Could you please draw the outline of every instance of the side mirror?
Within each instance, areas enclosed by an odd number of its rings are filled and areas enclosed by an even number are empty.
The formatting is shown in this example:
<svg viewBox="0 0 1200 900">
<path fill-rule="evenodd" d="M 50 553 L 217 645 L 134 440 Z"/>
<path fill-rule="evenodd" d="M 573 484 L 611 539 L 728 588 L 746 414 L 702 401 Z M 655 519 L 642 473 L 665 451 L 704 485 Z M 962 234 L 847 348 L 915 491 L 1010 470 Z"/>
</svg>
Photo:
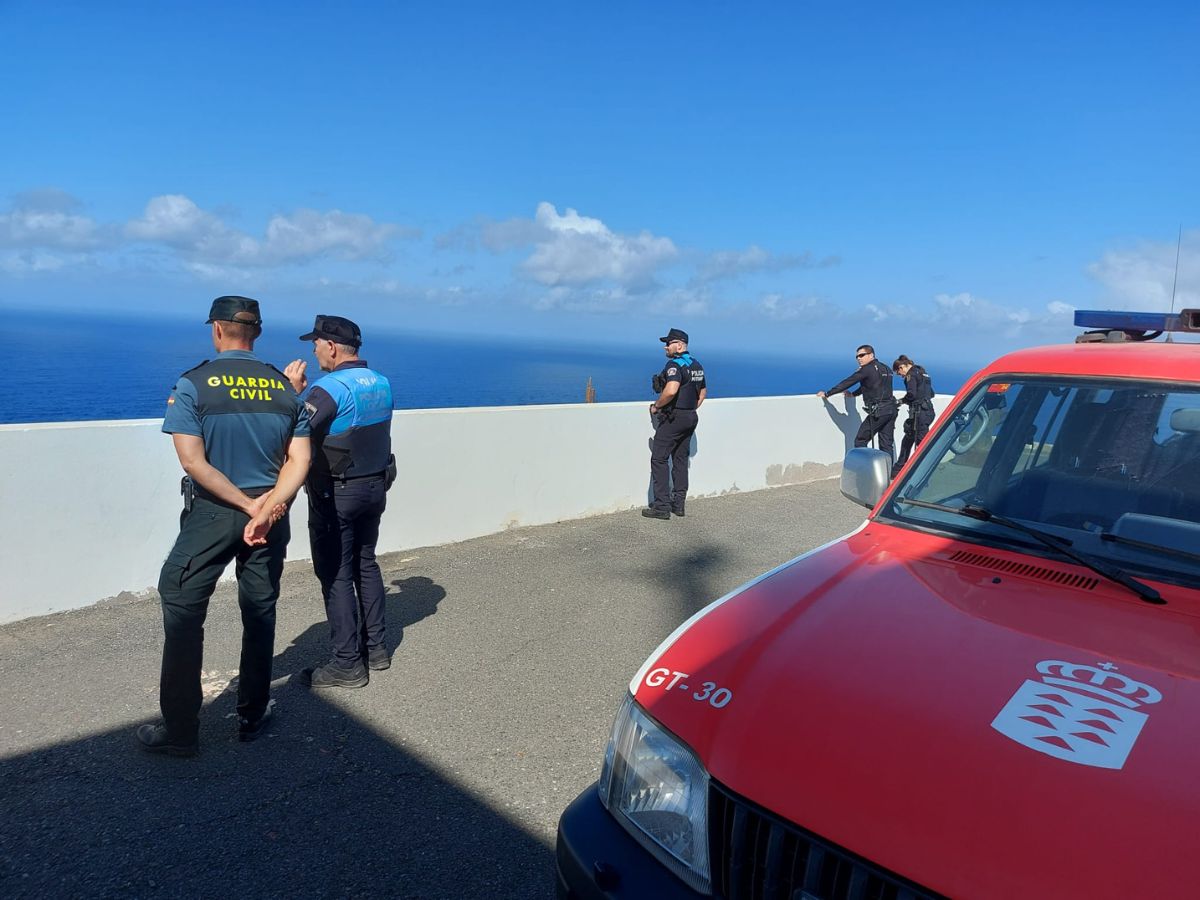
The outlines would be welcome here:
<svg viewBox="0 0 1200 900">
<path fill-rule="evenodd" d="M 869 448 L 854 448 L 846 454 L 840 479 L 840 491 L 847 499 L 871 509 L 876 505 L 886 489 L 890 480 L 892 461 L 889 453 Z"/>
</svg>

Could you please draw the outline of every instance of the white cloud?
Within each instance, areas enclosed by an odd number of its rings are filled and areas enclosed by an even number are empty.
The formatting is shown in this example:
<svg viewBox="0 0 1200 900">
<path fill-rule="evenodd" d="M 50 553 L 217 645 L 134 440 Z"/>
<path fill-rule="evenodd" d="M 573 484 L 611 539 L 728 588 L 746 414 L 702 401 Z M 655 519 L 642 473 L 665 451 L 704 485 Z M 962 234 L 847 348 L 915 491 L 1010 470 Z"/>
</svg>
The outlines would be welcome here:
<svg viewBox="0 0 1200 900">
<path fill-rule="evenodd" d="M 560 216 L 553 205 L 543 202 L 538 205 L 535 221 L 545 232 L 522 267 L 534 280 L 546 285 L 579 284 L 609 280 L 633 290 L 650 287 L 660 267 L 673 261 L 679 254 L 670 238 L 656 236 L 645 230 L 636 235 L 622 235 L 613 232 L 598 219 L 581 216 L 572 208 Z"/>
<path fill-rule="evenodd" d="M 14 253 L 0 254 L 0 272 L 16 276 L 33 275 L 57 271 L 65 267 L 70 260 L 61 256 L 39 251 L 23 251 Z"/>
<path fill-rule="evenodd" d="M 699 266 L 696 277 L 700 281 L 713 281 L 756 272 L 777 272 L 799 268 L 821 268 L 837 265 L 840 261 L 839 257 L 831 256 L 816 260 L 809 251 L 801 254 L 773 254 L 756 245 L 750 245 L 747 249 L 740 251 L 719 251 L 709 254 Z"/>
<path fill-rule="evenodd" d="M 130 239 L 166 245 L 183 253 L 192 265 L 256 267 L 305 262 L 327 256 L 350 260 L 379 258 L 385 254 L 387 245 L 392 239 L 414 236 L 415 232 L 395 225 L 375 222 L 370 216 L 333 210 L 324 213 L 303 208 L 289 215 L 275 215 L 269 220 L 263 239 L 257 239 L 230 227 L 218 216 L 197 206 L 191 199 L 183 195 L 164 195 L 150 199 L 141 218 L 126 224 L 125 233 Z"/>
<path fill-rule="evenodd" d="M 1089 274 L 1108 289 L 1112 305 L 1126 309 L 1167 312 L 1171 308 L 1172 288 L 1175 284 L 1175 309 L 1200 306 L 1200 229 L 1183 233 L 1178 245 L 1178 280 L 1176 285 L 1176 241 L 1158 242 L 1144 241 L 1132 247 L 1111 250 L 1086 268 Z"/>
<path fill-rule="evenodd" d="M 757 311 L 773 321 L 792 321 L 809 322 L 832 321 L 843 316 L 843 312 L 822 299 L 815 297 L 787 297 L 778 293 L 770 293 L 763 296 L 759 302 Z"/>
<path fill-rule="evenodd" d="M 532 246 L 532 252 L 519 266 L 520 271 L 535 282 L 553 288 L 610 283 L 628 291 L 644 291 L 654 287 L 656 274 L 679 257 L 678 250 L 669 238 L 656 236 L 645 230 L 635 235 L 614 232 L 599 219 L 580 215 L 576 210 L 569 208 L 561 215 L 552 203 L 540 202 L 533 220 L 515 219 L 497 223 L 486 223 L 481 226 L 481 238 L 487 248 L 498 253 Z M 558 306 L 556 296 L 550 296 L 546 302 Z"/>
<path fill-rule="evenodd" d="M 331 253 L 346 259 L 354 260 L 378 257 L 384 252 L 387 242 L 396 237 L 415 237 L 417 232 L 390 224 L 376 222 L 366 214 L 353 214 L 335 210 L 323 213 L 308 209 L 300 209 L 289 216 L 275 215 L 269 222 L 266 231 L 266 239 L 261 248 L 262 256 L 269 262 L 302 260 Z"/>
<path fill-rule="evenodd" d="M 1041 311 L 1022 307 L 1009 307 L 964 291 L 955 294 L 943 293 L 934 296 L 930 306 L 926 307 L 895 303 L 881 304 L 867 304 L 862 308 L 866 319 L 875 324 L 891 327 L 912 326 L 970 335 L 989 334 L 1011 337 L 1028 328 L 1057 332 L 1069 323 L 1073 307 L 1060 301 L 1049 302 Z"/>
<path fill-rule="evenodd" d="M 79 213 L 81 205 L 77 199 L 58 189 L 41 189 L 17 194 L 8 213 L 0 213 L 0 247 L 33 248 L 48 248 L 80 251 L 97 249 L 107 244 L 111 238 L 107 231 L 91 218 Z"/>
</svg>

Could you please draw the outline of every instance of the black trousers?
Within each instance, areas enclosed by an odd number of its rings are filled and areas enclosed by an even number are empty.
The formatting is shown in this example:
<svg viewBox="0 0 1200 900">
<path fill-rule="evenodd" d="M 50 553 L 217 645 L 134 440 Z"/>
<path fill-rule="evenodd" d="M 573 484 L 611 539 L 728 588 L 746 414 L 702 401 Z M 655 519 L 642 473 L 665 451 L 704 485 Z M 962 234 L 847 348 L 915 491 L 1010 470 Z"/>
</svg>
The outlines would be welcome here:
<svg viewBox="0 0 1200 900">
<path fill-rule="evenodd" d="M 918 445 L 926 436 L 934 418 L 934 413 L 931 409 L 910 410 L 909 414 L 903 425 L 903 436 L 900 452 L 895 465 L 897 470 L 906 463 L 914 447 Z"/>
<path fill-rule="evenodd" d="M 201 679 L 205 617 L 215 585 L 230 561 L 235 561 L 243 631 L 238 686 L 238 714 L 252 720 L 261 715 L 268 703 L 272 668 L 277 600 L 290 529 L 286 516 L 270 530 L 266 546 L 250 547 L 243 542 L 243 530 L 249 519 L 243 512 L 197 497 L 191 510 L 182 513 L 180 533 L 161 570 L 158 588 L 162 601 L 165 637 L 160 682 L 160 707 L 168 733 L 174 741 L 191 742 L 196 739 L 202 702 Z"/>
<path fill-rule="evenodd" d="M 309 529 L 315 572 L 321 584 L 330 630 L 334 658 L 341 666 L 355 667 L 370 648 L 383 647 L 385 640 L 385 588 L 375 553 L 381 517 L 386 507 L 386 491 L 384 475 L 344 482 L 334 481 L 318 488 L 309 485 Z"/>
<path fill-rule="evenodd" d="M 898 410 L 895 402 L 878 406 L 864 418 L 856 434 L 854 442 L 854 447 L 865 447 L 869 445 L 872 437 L 878 437 L 879 449 L 887 453 L 894 458 L 894 427 Z"/>
<path fill-rule="evenodd" d="M 661 418 L 654 434 L 651 457 L 651 471 L 653 494 L 652 508 L 661 510 L 683 510 L 688 487 L 688 456 L 691 438 L 697 427 L 698 417 L 696 410 L 675 410 L 670 416 Z M 667 460 L 671 461 L 669 470 Z"/>
</svg>

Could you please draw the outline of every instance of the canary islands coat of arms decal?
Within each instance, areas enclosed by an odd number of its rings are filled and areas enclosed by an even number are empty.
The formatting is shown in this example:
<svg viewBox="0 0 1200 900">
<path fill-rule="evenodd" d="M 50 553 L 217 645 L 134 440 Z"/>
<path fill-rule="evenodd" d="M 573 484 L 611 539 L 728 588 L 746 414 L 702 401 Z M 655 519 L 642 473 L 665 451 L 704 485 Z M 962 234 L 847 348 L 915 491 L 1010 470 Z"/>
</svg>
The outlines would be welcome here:
<svg viewBox="0 0 1200 900">
<path fill-rule="evenodd" d="M 1109 769 L 1122 769 L 1149 716 L 1140 708 L 1160 702 L 1162 694 L 1154 688 L 1120 674 L 1112 663 L 1104 662 L 1093 666 L 1046 659 L 1036 665 L 1041 680 L 1026 680 L 991 723 L 993 728 L 1021 745 L 1056 758 L 1077 764 Z"/>
</svg>

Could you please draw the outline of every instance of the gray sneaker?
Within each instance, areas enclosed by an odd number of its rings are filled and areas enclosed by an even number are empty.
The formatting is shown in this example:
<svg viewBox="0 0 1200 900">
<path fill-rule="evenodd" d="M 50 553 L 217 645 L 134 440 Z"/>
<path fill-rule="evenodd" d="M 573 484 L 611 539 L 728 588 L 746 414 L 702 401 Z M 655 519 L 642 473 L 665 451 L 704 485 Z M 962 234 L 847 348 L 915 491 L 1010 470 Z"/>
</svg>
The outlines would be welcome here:
<svg viewBox="0 0 1200 900">
<path fill-rule="evenodd" d="M 306 669 L 301 673 L 301 682 L 313 688 L 329 688 L 333 687 L 348 688 L 357 688 L 367 686 L 369 677 L 366 667 L 360 662 L 349 669 L 332 662 L 318 667 Z"/>
</svg>

